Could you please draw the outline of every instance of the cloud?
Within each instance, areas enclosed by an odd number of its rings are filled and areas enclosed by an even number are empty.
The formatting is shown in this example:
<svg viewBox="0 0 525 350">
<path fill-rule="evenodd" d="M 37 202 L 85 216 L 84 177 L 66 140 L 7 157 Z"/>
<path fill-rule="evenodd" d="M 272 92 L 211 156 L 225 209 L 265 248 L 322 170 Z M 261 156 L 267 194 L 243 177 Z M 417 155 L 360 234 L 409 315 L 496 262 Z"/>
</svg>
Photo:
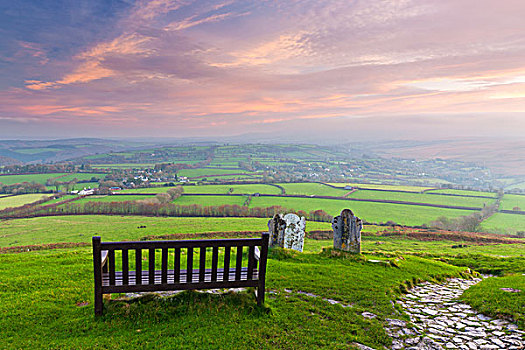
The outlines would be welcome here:
<svg viewBox="0 0 525 350">
<path fill-rule="evenodd" d="M 472 127 L 485 130 L 481 124 L 509 118 L 511 113 L 525 113 L 525 40 L 522 36 L 525 26 L 521 18 L 525 5 L 519 1 L 495 5 L 488 1 L 361 1 L 289 1 L 285 2 L 197 1 L 157 1 L 139 2 L 120 17 L 111 32 L 81 49 L 59 68 L 44 43 L 20 44 L 26 55 L 39 61 L 45 58 L 50 61 L 42 65 L 42 74 L 24 77 L 25 89 L 9 89 L 0 95 L 0 114 L 63 120 L 69 115 L 74 120 L 123 123 L 127 132 L 134 127 L 145 132 L 170 134 L 188 129 L 206 133 L 223 130 L 233 133 L 249 132 L 251 128 L 273 130 L 286 123 L 305 129 L 320 125 L 351 128 L 350 124 L 357 121 L 380 127 L 378 120 L 409 120 L 416 126 L 416 118 L 402 119 L 407 116 L 439 115 L 450 124 L 448 116 L 462 125 L 464 115 L 480 115 L 480 125 Z M 493 112 L 492 119 L 484 116 Z"/>
</svg>

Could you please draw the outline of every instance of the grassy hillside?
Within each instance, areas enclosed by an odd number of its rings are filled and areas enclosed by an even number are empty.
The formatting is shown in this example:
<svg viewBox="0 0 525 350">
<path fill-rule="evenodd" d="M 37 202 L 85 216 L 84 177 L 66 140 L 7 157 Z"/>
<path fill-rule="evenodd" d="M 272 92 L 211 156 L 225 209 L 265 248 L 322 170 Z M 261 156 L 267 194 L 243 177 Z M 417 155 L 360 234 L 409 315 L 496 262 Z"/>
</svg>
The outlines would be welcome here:
<svg viewBox="0 0 525 350">
<path fill-rule="evenodd" d="M 148 235 L 155 235 L 175 233 L 213 232 L 220 231 L 226 232 L 239 231 L 267 231 L 267 225 L 268 219 L 262 218 L 176 218 L 158 217 L 122 216 L 84 215 L 80 216 L 64 216 L 9 220 L 0 222 L 0 247 L 66 242 L 82 242 L 91 243 L 91 236 L 98 235 L 104 240 L 135 240 Z M 330 223 L 323 223 L 307 222 L 307 230 L 330 229 Z M 139 228 L 139 226 L 146 226 L 146 228 Z"/>
<path fill-rule="evenodd" d="M 67 348 L 86 349 L 103 347 L 108 349 L 161 348 L 195 348 L 242 349 L 265 348 L 273 349 L 294 348 L 348 348 L 354 340 L 374 347 L 390 345 L 390 340 L 382 328 L 381 319 L 396 314 L 389 302 L 403 282 L 458 274 L 464 269 L 416 257 L 407 257 L 399 269 L 386 268 L 365 261 L 326 257 L 316 254 L 298 254 L 270 258 L 268 266 L 267 288 L 277 294 L 268 294 L 266 309 L 256 308 L 253 296 L 249 294 L 213 295 L 187 292 L 168 299 L 139 302 L 110 302 L 104 318 L 93 319 L 92 258 L 90 249 L 77 249 L 73 251 L 0 255 L 1 289 L 0 348 Z M 297 291 L 309 292 L 325 298 L 333 298 L 353 306 L 346 309 L 320 299 L 299 295 Z M 381 317 L 371 320 L 365 319 L 359 314 L 364 311 L 374 312 Z M 285 293 L 283 289 L 290 289 L 293 293 Z"/>
</svg>

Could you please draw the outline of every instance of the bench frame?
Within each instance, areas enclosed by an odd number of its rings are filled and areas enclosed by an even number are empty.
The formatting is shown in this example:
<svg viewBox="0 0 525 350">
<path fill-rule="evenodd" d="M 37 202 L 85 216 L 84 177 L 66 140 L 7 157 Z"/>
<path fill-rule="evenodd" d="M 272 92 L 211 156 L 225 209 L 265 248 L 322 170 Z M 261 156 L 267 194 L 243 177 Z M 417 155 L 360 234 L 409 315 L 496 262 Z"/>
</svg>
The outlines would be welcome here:
<svg viewBox="0 0 525 350">
<path fill-rule="evenodd" d="M 169 291 L 174 290 L 193 290 L 223 288 L 253 287 L 257 289 L 256 293 L 258 306 L 264 303 L 266 269 L 269 239 L 269 233 L 263 233 L 260 238 L 193 240 L 116 242 L 102 242 L 99 236 L 92 237 L 93 250 L 95 315 L 103 315 L 103 294 L 133 292 Z M 115 251 L 121 251 L 122 271 L 115 271 Z M 200 249 L 199 256 L 199 268 L 193 269 L 193 257 L 194 249 Z M 128 258 L 130 249 L 135 251 L 135 269 L 131 271 Z M 187 258 L 186 269 L 181 269 L 181 249 L 187 249 Z M 224 249 L 224 267 L 218 269 L 219 247 Z M 155 270 L 155 254 L 160 250 L 161 255 L 161 270 Z M 212 248 L 211 268 L 206 268 L 206 254 L 207 248 Z M 148 250 L 148 269 L 142 269 L 143 250 Z M 235 267 L 230 267 L 231 248 L 236 248 Z M 247 266 L 243 266 L 243 247 L 248 247 L 248 253 Z M 169 256 L 174 256 L 173 269 L 168 269 L 168 262 Z"/>
</svg>

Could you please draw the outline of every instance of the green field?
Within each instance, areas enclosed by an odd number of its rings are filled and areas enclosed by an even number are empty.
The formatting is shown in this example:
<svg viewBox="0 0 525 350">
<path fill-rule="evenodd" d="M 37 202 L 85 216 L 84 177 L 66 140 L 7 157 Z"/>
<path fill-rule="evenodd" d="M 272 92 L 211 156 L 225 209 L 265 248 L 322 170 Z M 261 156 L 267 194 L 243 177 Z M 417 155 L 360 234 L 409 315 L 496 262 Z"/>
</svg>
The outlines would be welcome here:
<svg viewBox="0 0 525 350">
<path fill-rule="evenodd" d="M 519 182 L 521 183 L 516 183 L 509 185 L 506 186 L 505 189 L 513 190 L 511 189 L 525 190 L 525 182 Z"/>
<path fill-rule="evenodd" d="M 234 190 L 230 193 L 237 194 L 252 194 L 256 193 L 267 194 L 280 194 L 281 192 L 279 188 L 273 186 L 261 184 L 249 184 L 247 185 L 210 185 L 188 186 L 184 186 L 184 193 L 203 193 L 224 194 L 228 194 L 232 188 Z"/>
<path fill-rule="evenodd" d="M 48 179 L 52 179 L 66 174 L 64 173 L 49 173 L 47 174 L 38 174 L 16 175 L 0 175 L 0 183 L 6 185 L 10 185 L 18 183 L 29 182 L 33 182 L 41 184 L 45 184 Z"/>
<path fill-rule="evenodd" d="M 500 209 L 509 210 L 514 210 L 515 207 L 520 208 L 516 210 L 518 210 L 525 211 L 525 195 L 517 195 L 505 194 L 502 199 Z"/>
<path fill-rule="evenodd" d="M 176 174 L 179 176 L 193 177 L 202 176 L 206 176 L 213 177 L 213 175 L 241 174 L 248 175 L 256 175 L 257 173 L 240 169 L 218 169 L 200 168 L 195 169 L 182 169 Z"/>
<path fill-rule="evenodd" d="M 466 190 L 445 189 L 444 189 L 441 189 L 437 190 L 433 190 L 428 192 L 451 194 L 461 195 L 474 196 L 484 196 L 497 198 L 497 193 L 491 192 L 474 191 Z"/>
<path fill-rule="evenodd" d="M 282 186 L 286 190 L 286 194 L 305 195 L 331 196 L 337 197 L 341 197 L 348 193 L 350 190 L 339 189 L 335 189 L 325 185 L 316 183 L 279 183 L 278 185 Z"/>
<path fill-rule="evenodd" d="M 239 194 L 252 194 L 256 193 L 269 194 L 280 194 L 281 192 L 279 188 L 273 186 L 261 184 L 250 184 L 244 185 L 240 184 L 238 185 L 206 185 L 184 186 L 183 185 L 184 193 L 199 193 L 222 194 L 228 194 L 231 188 L 234 190 L 230 193 Z M 119 192 L 126 193 L 164 193 L 174 187 L 166 187 L 161 187 L 140 188 L 124 190 Z"/>
<path fill-rule="evenodd" d="M 242 206 L 247 198 L 243 196 L 185 196 L 183 195 L 174 201 L 175 204 L 180 205 L 190 205 L 195 204 L 203 206 L 211 206 L 232 205 L 237 205 Z"/>
<path fill-rule="evenodd" d="M 518 231 L 525 231 L 525 215 L 514 214 L 500 213 L 495 213 L 494 215 L 482 222 L 482 228 L 490 232 L 505 233 L 510 234 L 514 234 Z"/>
<path fill-rule="evenodd" d="M 396 185 L 375 184 L 363 183 L 330 183 L 330 185 L 341 187 L 349 186 L 362 188 L 367 189 L 375 189 L 394 190 L 398 190 L 415 192 L 419 193 L 425 190 L 431 189 L 431 187 L 425 186 L 418 186 Z"/>
<path fill-rule="evenodd" d="M 391 220 L 399 224 L 410 225 L 419 225 L 426 224 L 440 216 L 446 216 L 450 218 L 471 214 L 472 211 L 406 205 L 383 203 L 362 202 L 338 200 L 311 198 L 290 198 L 280 197 L 276 198 L 262 197 L 254 197 L 251 202 L 250 207 L 268 207 L 274 205 L 279 205 L 290 209 L 310 211 L 322 209 L 331 215 L 339 215 L 342 209 L 349 208 L 359 217 L 369 222 L 385 222 Z"/>
<path fill-rule="evenodd" d="M 60 182 L 70 181 L 74 180 L 76 178 L 78 181 L 91 180 L 93 177 L 99 179 L 103 179 L 106 175 L 107 174 L 99 173 L 72 173 L 58 179 L 56 180 Z"/>
<path fill-rule="evenodd" d="M 491 205 L 494 201 L 494 200 L 483 198 L 460 197 L 452 196 L 444 196 L 421 193 L 385 192 L 381 191 L 357 190 L 347 197 L 352 198 L 375 199 L 382 200 L 391 200 L 411 202 L 445 205 L 454 206 L 461 206 L 479 208 L 483 208 L 484 204 Z"/>
<path fill-rule="evenodd" d="M 78 200 L 74 203 L 79 203 L 94 202 L 92 201 L 99 202 L 116 202 L 127 201 L 144 200 L 150 198 L 154 198 L 154 196 L 149 196 L 139 195 L 135 196 L 129 195 L 122 196 L 116 195 L 91 195 Z"/>
<path fill-rule="evenodd" d="M 2 210 L 11 207 L 18 207 L 27 204 L 35 202 L 43 198 L 49 197 L 49 194 L 40 194 L 28 194 L 20 195 L 5 197 L 0 198 L 0 210 Z"/>
<path fill-rule="evenodd" d="M 85 188 L 98 188 L 100 183 L 96 182 L 90 182 L 88 183 L 77 183 L 72 186 L 69 187 L 69 190 L 81 190 Z M 59 185 L 58 188 L 59 191 L 65 191 L 67 187 L 66 185 Z M 56 186 L 46 186 L 47 189 L 50 190 L 54 191 L 56 190 Z M 57 180 L 60 181 L 60 180 L 61 179 Z"/>
<path fill-rule="evenodd" d="M 70 199 L 75 198 L 78 196 L 76 195 L 66 195 L 47 201 L 41 205 L 46 205 L 61 202 Z"/>
<path fill-rule="evenodd" d="M 102 164 L 95 164 L 91 165 L 92 168 L 97 169 L 101 169 L 105 168 L 112 169 L 137 169 L 152 168 L 156 165 L 153 163 L 124 163 L 108 164 L 104 164 L 100 163 Z"/>
<path fill-rule="evenodd" d="M 236 170 L 236 169 L 232 170 L 228 169 L 219 169 L 199 168 L 194 169 L 181 169 L 178 173 L 178 177 L 183 176 L 191 178 L 195 177 L 206 176 L 213 177 L 213 175 L 237 174 L 243 174 L 248 175 L 257 174 L 257 173 L 244 170 L 240 169 Z"/>
<path fill-rule="evenodd" d="M 178 233 L 251 231 L 267 231 L 267 225 L 268 219 L 264 218 L 180 218 L 156 217 L 87 215 L 64 216 L 9 220 L 0 222 L 0 247 L 38 244 L 72 242 L 91 242 L 91 236 L 98 235 L 104 240 L 136 240 L 148 235 L 154 235 Z M 307 222 L 307 230 L 331 229 L 329 223 Z M 146 229 L 139 229 L 138 226 L 146 226 Z"/>
</svg>

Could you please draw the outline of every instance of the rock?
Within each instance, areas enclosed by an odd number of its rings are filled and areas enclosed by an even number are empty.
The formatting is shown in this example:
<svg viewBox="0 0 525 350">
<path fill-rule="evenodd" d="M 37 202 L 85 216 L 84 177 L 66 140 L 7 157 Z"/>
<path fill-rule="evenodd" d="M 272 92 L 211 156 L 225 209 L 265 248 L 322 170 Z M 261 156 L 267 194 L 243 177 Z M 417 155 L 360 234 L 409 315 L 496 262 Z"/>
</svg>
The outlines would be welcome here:
<svg viewBox="0 0 525 350">
<path fill-rule="evenodd" d="M 374 350 L 374 349 L 365 345 L 358 343 L 354 343 L 352 344 L 356 346 L 361 350 Z"/>
<path fill-rule="evenodd" d="M 365 318 L 372 319 L 377 317 L 378 316 L 374 314 L 369 312 L 363 312 L 362 315 Z"/>
<path fill-rule="evenodd" d="M 389 324 L 390 326 L 395 327 L 405 327 L 407 323 L 404 321 L 396 319 L 391 319 L 387 318 L 386 320 Z"/>
</svg>

